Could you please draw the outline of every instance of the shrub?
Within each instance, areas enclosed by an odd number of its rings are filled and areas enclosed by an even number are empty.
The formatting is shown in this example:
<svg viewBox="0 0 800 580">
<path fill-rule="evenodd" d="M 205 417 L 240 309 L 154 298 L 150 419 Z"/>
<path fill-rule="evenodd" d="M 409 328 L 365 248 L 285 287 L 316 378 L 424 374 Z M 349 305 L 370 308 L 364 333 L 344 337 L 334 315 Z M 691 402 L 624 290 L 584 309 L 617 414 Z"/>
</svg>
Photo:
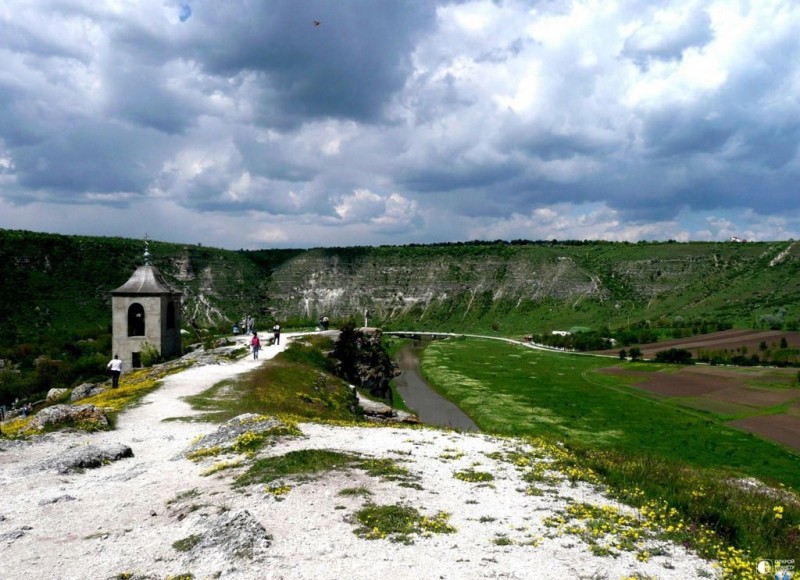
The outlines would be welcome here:
<svg viewBox="0 0 800 580">
<path fill-rule="evenodd" d="M 148 342 L 142 343 L 141 352 L 141 360 L 142 366 L 146 368 L 158 363 L 161 359 L 161 353 L 155 346 Z"/>
<path fill-rule="evenodd" d="M 41 356 L 35 362 L 35 382 L 36 386 L 39 391 L 45 391 L 54 387 L 62 387 L 66 386 L 66 377 L 67 365 L 62 361 L 51 359 L 49 357 Z"/>
<path fill-rule="evenodd" d="M 671 348 L 667 350 L 657 352 L 655 358 L 657 362 L 681 364 L 692 364 L 692 353 L 685 349 Z"/>
</svg>

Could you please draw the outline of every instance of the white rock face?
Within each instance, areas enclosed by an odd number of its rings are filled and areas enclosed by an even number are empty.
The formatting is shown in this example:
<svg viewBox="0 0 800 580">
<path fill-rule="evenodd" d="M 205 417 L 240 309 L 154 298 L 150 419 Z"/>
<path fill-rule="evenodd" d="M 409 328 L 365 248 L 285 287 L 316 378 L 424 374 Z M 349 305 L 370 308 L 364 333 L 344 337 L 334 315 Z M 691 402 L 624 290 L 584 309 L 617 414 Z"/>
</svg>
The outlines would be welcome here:
<svg viewBox="0 0 800 580">
<path fill-rule="evenodd" d="M 539 300 L 545 298 L 572 300 L 584 297 L 605 298 L 608 294 L 597 276 L 584 270 L 570 258 L 559 259 L 515 253 L 508 256 L 488 255 L 428 256 L 421 252 L 384 253 L 374 247 L 368 254 L 345 261 L 342 255 L 313 250 L 288 262 L 274 272 L 270 280 L 269 295 L 279 317 L 310 316 L 319 313 L 335 317 L 359 314 L 367 307 L 380 317 L 396 316 L 412 311 L 423 313 L 428 310 L 455 304 L 464 314 L 473 309 L 485 308 L 491 301 L 505 300 L 516 306 L 526 300 Z"/>
</svg>

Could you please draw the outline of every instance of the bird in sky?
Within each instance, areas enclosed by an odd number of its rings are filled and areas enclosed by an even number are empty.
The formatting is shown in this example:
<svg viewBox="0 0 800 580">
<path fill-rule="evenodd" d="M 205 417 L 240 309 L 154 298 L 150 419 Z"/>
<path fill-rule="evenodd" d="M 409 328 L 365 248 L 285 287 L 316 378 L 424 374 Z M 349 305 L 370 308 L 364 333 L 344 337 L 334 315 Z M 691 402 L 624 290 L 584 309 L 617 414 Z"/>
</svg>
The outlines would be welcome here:
<svg viewBox="0 0 800 580">
<path fill-rule="evenodd" d="M 313 20 L 313 25 L 316 27 L 320 25 L 320 21 L 318 20 Z"/>
</svg>

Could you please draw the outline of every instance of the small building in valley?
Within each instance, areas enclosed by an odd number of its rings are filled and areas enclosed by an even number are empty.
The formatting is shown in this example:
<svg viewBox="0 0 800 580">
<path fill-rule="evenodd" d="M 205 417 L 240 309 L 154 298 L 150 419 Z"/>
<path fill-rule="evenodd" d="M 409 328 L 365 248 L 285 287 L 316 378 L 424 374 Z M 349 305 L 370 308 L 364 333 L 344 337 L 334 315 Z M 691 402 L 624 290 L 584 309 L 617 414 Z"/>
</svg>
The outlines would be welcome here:
<svg viewBox="0 0 800 580">
<path fill-rule="evenodd" d="M 146 240 L 144 258 L 145 264 L 137 269 L 126 283 L 111 292 L 112 298 L 112 350 L 123 362 L 123 368 L 129 369 L 142 367 L 142 352 L 146 349 L 155 349 L 163 358 L 181 354 L 181 315 L 182 293 L 167 282 L 157 268 L 149 263 L 149 251 Z"/>
</svg>

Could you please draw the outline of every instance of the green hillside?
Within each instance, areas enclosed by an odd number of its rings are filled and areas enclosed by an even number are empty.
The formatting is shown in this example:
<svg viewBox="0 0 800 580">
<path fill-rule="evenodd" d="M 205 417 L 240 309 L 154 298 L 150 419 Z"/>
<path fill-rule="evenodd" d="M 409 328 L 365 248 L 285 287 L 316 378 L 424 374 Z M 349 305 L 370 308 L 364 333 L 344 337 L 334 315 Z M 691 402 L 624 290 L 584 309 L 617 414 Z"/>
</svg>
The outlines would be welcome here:
<svg viewBox="0 0 800 580">
<path fill-rule="evenodd" d="M 709 242 L 676 243 L 546 242 L 515 241 L 507 242 L 286 250 L 232 251 L 201 246 L 150 242 L 151 260 L 172 284 L 184 292 L 184 321 L 195 318 L 201 326 L 226 325 L 248 313 L 265 323 L 275 318 L 290 326 L 314 324 L 322 314 L 334 322 L 352 317 L 361 322 L 365 309 L 371 312 L 370 322 L 391 329 L 488 332 L 506 336 L 541 333 L 581 326 L 597 330 L 642 324 L 668 326 L 700 320 L 723 321 L 732 326 L 797 328 L 800 317 L 800 244 L 792 241 L 755 243 Z M 110 291 L 124 283 L 143 259 L 144 244 L 141 240 L 45 234 L 0 229 L 0 320 L 0 346 L 19 343 L 39 334 L 106 331 L 110 320 Z"/>
<path fill-rule="evenodd" d="M 135 269 L 143 264 L 144 244 L 142 240 L 118 238 L 55 235 L 20 231 L 0 230 L 0 262 L 3 274 L 0 280 L 0 345 L 35 342 L 40 335 L 63 334 L 83 335 L 107 331 L 111 320 L 111 291 L 126 282 Z M 272 262 L 255 260 L 240 253 L 201 246 L 150 242 L 151 262 L 160 269 L 170 283 L 184 292 L 184 318 L 196 317 L 201 324 L 211 325 L 250 313 L 257 316 L 264 313 L 265 291 L 269 269 L 285 252 L 272 255 Z"/>
</svg>

